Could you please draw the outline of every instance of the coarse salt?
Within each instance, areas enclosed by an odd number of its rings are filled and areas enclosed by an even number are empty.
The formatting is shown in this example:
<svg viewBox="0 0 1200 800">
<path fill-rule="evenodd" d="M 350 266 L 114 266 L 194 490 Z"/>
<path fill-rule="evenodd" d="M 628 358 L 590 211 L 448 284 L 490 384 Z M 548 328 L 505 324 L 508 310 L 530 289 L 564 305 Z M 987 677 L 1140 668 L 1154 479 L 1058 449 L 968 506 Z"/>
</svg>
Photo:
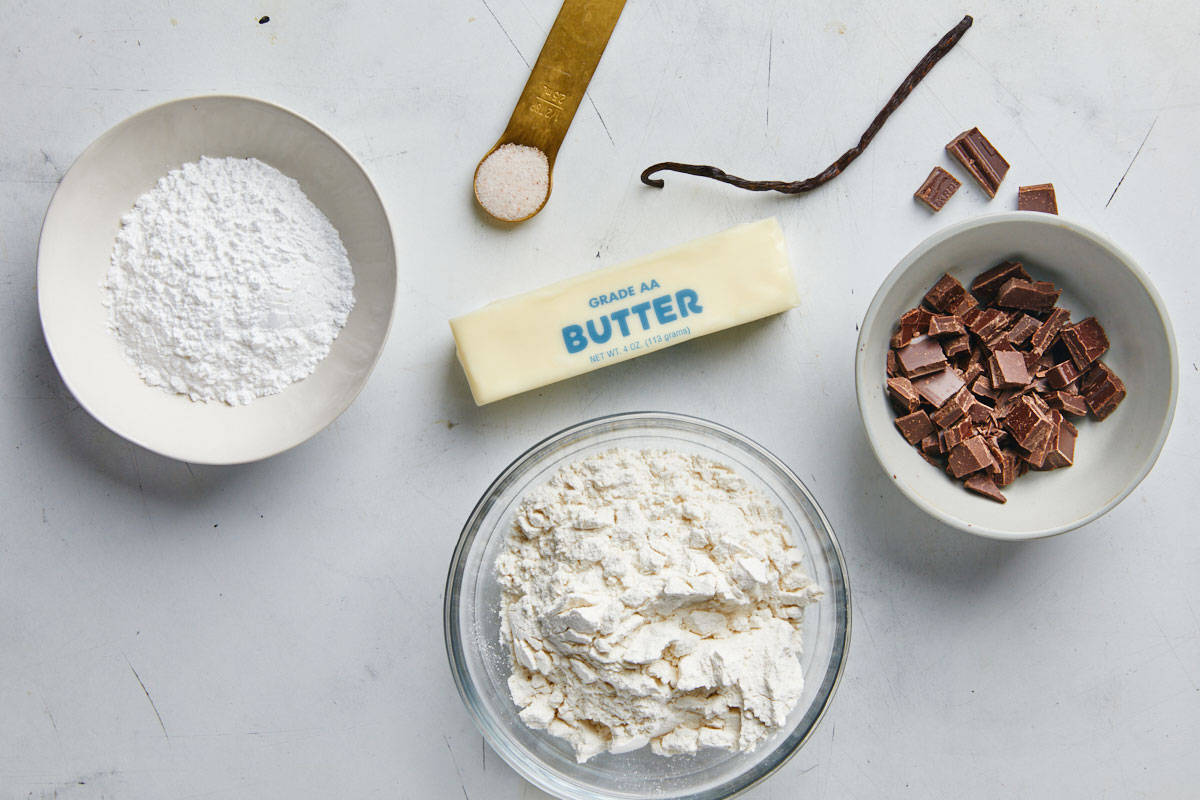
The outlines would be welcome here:
<svg viewBox="0 0 1200 800">
<path fill-rule="evenodd" d="M 519 144 L 504 144 L 491 153 L 480 165 L 475 176 L 475 193 L 478 200 L 487 212 L 496 218 L 507 221 L 520 221 L 536 212 L 543 203 L 549 191 L 549 164 L 546 154 L 537 148 Z"/>
</svg>

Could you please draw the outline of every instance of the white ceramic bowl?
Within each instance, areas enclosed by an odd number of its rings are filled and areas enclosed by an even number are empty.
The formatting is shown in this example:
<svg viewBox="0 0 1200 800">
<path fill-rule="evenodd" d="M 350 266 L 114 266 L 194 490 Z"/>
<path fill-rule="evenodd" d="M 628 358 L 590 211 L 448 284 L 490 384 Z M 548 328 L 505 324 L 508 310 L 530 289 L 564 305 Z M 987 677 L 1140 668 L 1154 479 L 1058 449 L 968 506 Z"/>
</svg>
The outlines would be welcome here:
<svg viewBox="0 0 1200 800">
<path fill-rule="evenodd" d="M 554 796 L 574 800 L 721 800 L 734 796 L 774 772 L 807 741 L 826 711 L 844 669 L 851 628 L 850 588 L 841 551 L 830 524 L 803 483 L 784 464 L 760 446 L 730 429 L 696 418 L 662 412 L 638 412 L 599 418 L 566 429 L 533 446 L 502 472 L 484 494 L 465 525 L 450 566 L 444 606 L 446 645 L 454 680 L 470 714 L 491 747 L 523 777 Z M 709 748 L 694 755 L 657 756 L 645 748 L 622 754 L 603 753 L 580 765 L 567 742 L 524 725 L 507 687 L 511 661 L 499 633 L 500 586 L 493 567 L 510 528 L 514 508 L 529 490 L 544 483 L 569 462 L 617 447 L 667 449 L 698 454 L 731 467 L 781 508 L 810 577 L 824 590 L 824 597 L 804 610 L 802 662 L 806 687 L 786 725 L 749 753 L 733 753 Z"/>
<path fill-rule="evenodd" d="M 60 183 L 47 212 L 38 249 L 38 298 L 43 330 L 51 354 L 65 382 L 79 403 L 108 428 L 137 444 L 164 455 L 196 463 L 227 464 L 263 459 L 303 442 L 329 424 L 346 409 L 364 385 L 386 341 L 395 299 L 396 261 L 390 226 L 381 199 L 360 164 L 331 136 L 295 113 L 256 99 L 227 96 L 207 96 L 172 101 L 141 112 L 106 132 L 83 152 Z M 256 157 L 297 180 L 305 193 L 336 227 L 348 251 L 355 278 L 355 307 L 331 350 L 312 375 L 278 393 L 235 408 L 218 402 L 195 402 L 144 383 L 107 327 L 100 291 L 122 215 L 168 171 L 203 157 Z"/>
<path fill-rule="evenodd" d="M 948 227 L 932 235 L 903 258 L 879 288 L 861 326 L 856 359 L 856 385 L 860 411 L 869 441 L 883 468 L 904 494 L 931 516 L 964 531 L 998 539 L 1029 539 L 1054 535 L 1084 525 L 1109 511 L 1135 488 L 1153 466 L 1170 428 L 1179 389 L 1176 346 L 1165 307 L 1149 280 L 1132 259 L 1103 236 L 1057 216 L 1033 212 L 1009 212 L 972 219 Z M 1075 321 L 1094 315 L 1106 329 L 1112 348 L 1102 358 L 1125 383 L 1129 395 L 1103 423 L 1088 418 L 1080 422 L 1074 466 L 1043 473 L 1030 472 L 1004 489 L 1009 501 L 1002 505 L 969 492 L 925 460 L 899 435 L 885 390 L 885 359 L 890 336 L 901 313 L 919 304 L 926 291 L 947 271 L 967 286 L 977 274 L 1010 257 L 1023 263 L 1034 279 L 1050 280 L 1063 290 L 1059 303 L 1070 310 Z"/>
</svg>

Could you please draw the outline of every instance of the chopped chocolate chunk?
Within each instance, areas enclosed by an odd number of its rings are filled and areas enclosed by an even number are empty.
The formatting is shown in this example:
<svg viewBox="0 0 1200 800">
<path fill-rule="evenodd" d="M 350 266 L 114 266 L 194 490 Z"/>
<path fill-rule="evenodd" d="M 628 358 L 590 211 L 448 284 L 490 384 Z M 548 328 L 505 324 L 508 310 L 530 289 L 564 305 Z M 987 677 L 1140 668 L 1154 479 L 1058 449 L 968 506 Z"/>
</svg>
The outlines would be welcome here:
<svg viewBox="0 0 1200 800">
<path fill-rule="evenodd" d="M 896 409 L 901 413 L 909 414 L 917 410 L 920 404 L 920 398 L 909 379 L 902 376 L 887 378 L 887 391 Z"/>
<path fill-rule="evenodd" d="M 1045 183 L 1036 185 L 1020 186 L 1018 190 L 1018 210 L 1025 210 L 1043 212 L 1057 215 L 1058 211 L 1053 183 Z"/>
<path fill-rule="evenodd" d="M 1030 281 L 1018 278 L 1011 278 L 1001 286 L 996 296 L 995 303 L 1002 307 L 1037 312 L 1048 312 L 1054 307 L 1061 293 L 1050 281 Z"/>
<path fill-rule="evenodd" d="M 921 451 L 931 454 L 944 454 L 945 450 L 941 446 L 941 438 L 940 433 L 932 433 L 921 440 L 919 447 Z"/>
<path fill-rule="evenodd" d="M 989 379 L 986 375 L 980 374 L 970 386 L 971 390 L 976 396 L 990 400 L 995 400 L 997 395 L 993 388 Z"/>
<path fill-rule="evenodd" d="M 959 281 L 949 274 L 944 274 L 932 288 L 924 295 L 924 302 L 935 310 L 944 314 L 955 313 L 952 308 L 964 301 L 967 296 L 966 290 Z"/>
<path fill-rule="evenodd" d="M 1077 430 L 1073 424 L 1064 419 L 1060 419 L 1055 435 L 1045 460 L 1045 466 L 1050 469 L 1054 469 L 1073 466 Z"/>
<path fill-rule="evenodd" d="M 967 324 L 968 329 L 981 339 L 985 341 L 1005 329 L 1011 320 L 1011 315 L 1004 311 L 994 308 L 986 308 Z"/>
<path fill-rule="evenodd" d="M 1062 308 L 1054 308 L 1038 330 L 1033 333 L 1030 341 L 1033 352 L 1040 355 L 1044 353 L 1052 346 L 1059 335 L 1061 330 L 1070 321 L 1070 312 Z"/>
<path fill-rule="evenodd" d="M 929 416 L 924 410 L 919 410 L 913 413 L 897 418 L 895 423 L 908 443 L 914 445 L 918 443 L 924 438 L 934 432 L 934 428 Z"/>
<path fill-rule="evenodd" d="M 1014 450 L 1010 448 L 1001 448 L 1000 467 L 1000 472 L 997 482 L 1000 487 L 1004 487 L 1009 485 L 1016 479 L 1017 475 L 1018 466 L 1021 462 L 1019 454 Z"/>
<path fill-rule="evenodd" d="M 940 407 L 965 385 L 961 377 L 952 369 L 948 367 L 941 371 L 912 381 L 914 387 L 922 398 L 936 408 Z"/>
<path fill-rule="evenodd" d="M 956 479 L 972 473 L 990 467 L 995 463 L 987 444 L 982 436 L 973 436 L 956 445 L 949 453 L 949 469 Z"/>
<path fill-rule="evenodd" d="M 990 197 L 994 197 L 1010 165 L 976 127 L 962 133 L 946 145 L 946 150 L 956 157 Z"/>
<path fill-rule="evenodd" d="M 1082 373 L 1075 365 L 1073 361 L 1064 361 L 1047 370 L 1045 376 L 1050 386 L 1060 390 L 1075 382 Z"/>
<path fill-rule="evenodd" d="M 1001 389 L 1022 387 L 1030 383 L 1031 378 L 1026 365 L 1024 355 L 1016 350 L 997 350 L 988 358 L 988 376 L 992 386 Z"/>
<path fill-rule="evenodd" d="M 1016 346 L 1024 345 L 1026 342 L 1041 325 L 1041 321 L 1034 317 L 1023 313 L 1009 329 L 1006 334 L 1007 341 Z"/>
<path fill-rule="evenodd" d="M 1081 417 L 1087 415 L 1088 411 L 1087 403 L 1081 395 L 1065 391 L 1054 391 L 1046 395 L 1048 404 L 1063 413 Z"/>
<path fill-rule="evenodd" d="M 955 446 L 973 435 L 973 427 L 969 419 L 964 418 L 957 423 L 948 427 L 938 433 L 940 447 L 942 452 L 948 452 Z"/>
<path fill-rule="evenodd" d="M 946 356 L 940 344 L 933 338 L 926 336 L 919 336 L 897 351 L 897 356 L 902 370 L 907 377 L 913 378 L 939 371 L 947 366 Z"/>
<path fill-rule="evenodd" d="M 923 202 L 935 212 L 940 211 L 951 197 L 962 184 L 955 177 L 940 166 L 935 166 L 919 189 L 914 193 L 914 198 Z"/>
<path fill-rule="evenodd" d="M 959 335 L 965 333 L 966 329 L 961 318 L 954 315 L 938 315 L 931 318 L 928 330 L 929 335 L 935 336 L 952 335 Z"/>
<path fill-rule="evenodd" d="M 928 463 L 940 469 L 944 466 L 939 458 L 935 454 L 927 452 L 923 449 L 918 451 L 919 455 Z M 935 439 L 937 437 L 931 437 Z"/>
<path fill-rule="evenodd" d="M 900 369 L 895 350 L 889 349 L 886 356 L 886 373 L 887 377 L 893 377 L 899 375 Z"/>
<path fill-rule="evenodd" d="M 990 475 L 982 472 L 977 472 L 971 475 L 964 481 L 964 485 L 967 489 L 1000 503 L 1006 503 L 1006 496 L 1001 492 L 996 483 Z"/>
<path fill-rule="evenodd" d="M 1102 362 L 1098 362 L 1082 378 L 1080 391 L 1093 415 L 1097 420 L 1103 420 L 1113 411 L 1126 396 L 1126 388 L 1122 381 Z"/>
<path fill-rule="evenodd" d="M 1080 370 L 1084 370 L 1109 349 L 1109 341 L 1103 328 L 1094 317 L 1088 317 L 1080 322 L 1062 329 L 1060 336 L 1070 354 L 1072 360 Z"/>
<path fill-rule="evenodd" d="M 970 344 L 969 335 L 964 333 L 960 335 L 951 337 L 944 343 L 943 347 L 945 354 L 949 357 L 954 357 L 967 352 L 970 350 Z"/>
<path fill-rule="evenodd" d="M 890 343 L 892 348 L 901 348 L 908 344 L 914 339 L 927 333 L 930 320 L 933 316 L 928 310 L 918 307 L 905 312 L 900 318 L 898 331 L 893 335 Z"/>
<path fill-rule="evenodd" d="M 1014 261 L 1006 261 L 993 268 L 981 273 L 970 285 L 971 292 L 983 303 L 990 303 L 994 301 L 996 294 L 1001 286 L 1010 279 L 1015 278 L 1032 281 L 1031 277 L 1024 269 L 1021 263 Z"/>
<path fill-rule="evenodd" d="M 940 428 L 946 428 L 957 422 L 964 417 L 973 398 L 964 385 L 945 403 L 931 415 L 932 421 Z"/>
<path fill-rule="evenodd" d="M 1027 451 L 1035 451 L 1045 446 L 1054 428 L 1053 423 L 1048 413 L 1038 406 L 1034 398 L 1026 395 L 1018 400 L 1004 418 L 1004 425 L 1018 445 Z"/>
<path fill-rule="evenodd" d="M 994 417 L 993 410 L 985 404 L 978 401 L 973 398 L 967 408 L 967 416 L 974 424 L 989 424 L 994 422 Z"/>
</svg>

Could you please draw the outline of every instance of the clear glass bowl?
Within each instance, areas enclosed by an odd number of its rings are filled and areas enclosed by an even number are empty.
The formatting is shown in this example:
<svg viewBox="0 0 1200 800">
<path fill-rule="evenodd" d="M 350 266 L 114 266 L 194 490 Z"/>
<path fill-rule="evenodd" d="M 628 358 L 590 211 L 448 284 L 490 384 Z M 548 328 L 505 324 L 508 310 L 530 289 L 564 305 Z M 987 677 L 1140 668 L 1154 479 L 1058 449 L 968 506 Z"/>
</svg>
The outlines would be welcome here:
<svg viewBox="0 0 1200 800">
<path fill-rule="evenodd" d="M 570 799 L 639 798 L 713 800 L 739 793 L 773 772 L 803 745 L 821 719 L 841 678 L 850 635 L 849 585 L 840 548 L 829 523 L 807 488 L 781 461 L 754 442 L 729 429 L 701 419 L 668 413 L 642 412 L 603 417 L 573 426 L 538 443 L 504 470 L 486 491 L 465 525 L 451 562 L 445 597 L 444 624 L 449 661 L 460 695 L 489 745 L 519 774 L 549 794 Z M 706 748 L 695 755 L 662 757 L 647 748 L 619 755 L 603 753 L 580 765 L 567 742 L 524 725 L 508 692 L 509 656 L 499 637 L 500 589 L 493 566 L 509 528 L 516 505 L 528 490 L 546 481 L 564 464 L 613 447 L 675 450 L 697 454 L 732 467 L 779 505 L 805 558 L 806 568 L 825 595 L 807 608 L 803 623 L 805 691 L 785 726 L 748 754 Z"/>
</svg>

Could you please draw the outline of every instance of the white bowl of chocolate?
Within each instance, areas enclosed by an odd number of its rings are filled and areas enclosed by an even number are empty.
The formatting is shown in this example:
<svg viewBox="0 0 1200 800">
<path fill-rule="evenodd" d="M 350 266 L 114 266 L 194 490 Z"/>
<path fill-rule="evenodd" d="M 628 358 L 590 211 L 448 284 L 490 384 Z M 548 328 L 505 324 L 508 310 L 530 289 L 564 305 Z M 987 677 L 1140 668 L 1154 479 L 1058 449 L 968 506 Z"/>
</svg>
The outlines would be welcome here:
<svg viewBox="0 0 1200 800">
<path fill-rule="evenodd" d="M 1042 213 L 1012 212 L 968 220 L 934 234 L 903 258 L 878 290 L 861 327 L 856 364 L 858 401 L 868 439 L 882 466 L 904 494 L 932 516 L 956 528 L 992 538 L 1025 539 L 1056 535 L 1093 521 L 1125 498 L 1151 470 L 1169 430 L 1178 392 L 1177 350 L 1164 305 L 1146 275 L 1125 253 L 1103 237 L 1079 225 Z"/>
</svg>

